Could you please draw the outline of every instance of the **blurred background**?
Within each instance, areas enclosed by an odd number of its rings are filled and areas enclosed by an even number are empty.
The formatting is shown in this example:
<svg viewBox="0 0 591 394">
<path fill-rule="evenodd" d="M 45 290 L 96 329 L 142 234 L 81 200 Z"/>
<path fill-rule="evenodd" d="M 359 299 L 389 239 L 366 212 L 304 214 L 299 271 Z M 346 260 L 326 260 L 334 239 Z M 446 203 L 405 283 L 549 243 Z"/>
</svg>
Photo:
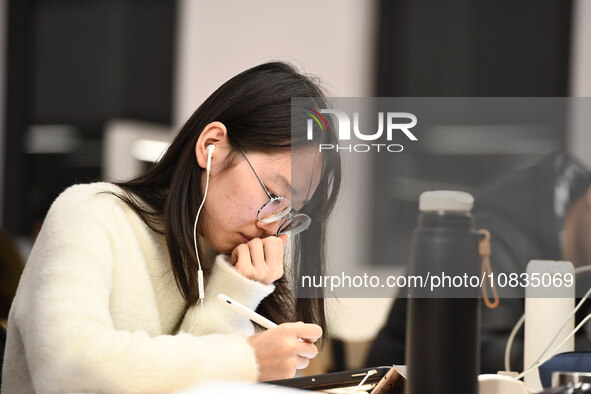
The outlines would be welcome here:
<svg viewBox="0 0 591 394">
<path fill-rule="evenodd" d="M 591 96 L 591 1 L 579 0 L 425 1 L 383 0 L 301 0 L 297 2 L 218 0 L 0 0 L 0 225 L 25 259 L 51 202 L 67 185 L 104 179 L 125 179 L 150 165 L 185 120 L 209 94 L 230 77 L 254 65 L 271 60 L 286 60 L 305 72 L 317 75 L 332 96 L 351 97 L 380 96 L 435 97 L 542 97 Z M 398 265 L 406 259 L 404 253 L 392 257 L 378 247 L 385 240 L 407 233 L 414 225 L 418 193 L 431 188 L 463 184 L 467 189 L 515 164 L 555 150 L 564 150 L 591 167 L 591 134 L 585 127 L 591 115 L 583 111 L 564 113 L 564 126 L 539 135 L 526 128 L 504 134 L 506 144 L 495 144 L 498 134 L 481 134 L 478 145 L 467 145 L 459 149 L 432 148 L 424 154 L 444 161 L 447 174 L 420 155 L 396 163 L 394 158 L 362 159 L 346 170 L 348 177 L 365 186 L 339 203 L 330 235 L 329 256 L 332 262 L 344 254 L 363 260 L 369 255 L 395 259 Z M 372 300 L 372 308 L 366 308 L 368 300 L 342 300 L 334 306 L 333 336 L 347 339 L 350 346 L 371 339 L 383 321 L 391 300 Z M 372 212 L 360 212 L 360 204 L 387 204 L 400 225 L 375 243 L 376 237 L 345 239 L 351 235 L 339 233 L 339 211 L 363 223 Z M 388 185 L 378 185 L 372 181 L 387 175 Z M 345 367 L 355 367 L 356 360 L 350 359 Z M 364 352 L 350 348 L 349 356 Z"/>
</svg>

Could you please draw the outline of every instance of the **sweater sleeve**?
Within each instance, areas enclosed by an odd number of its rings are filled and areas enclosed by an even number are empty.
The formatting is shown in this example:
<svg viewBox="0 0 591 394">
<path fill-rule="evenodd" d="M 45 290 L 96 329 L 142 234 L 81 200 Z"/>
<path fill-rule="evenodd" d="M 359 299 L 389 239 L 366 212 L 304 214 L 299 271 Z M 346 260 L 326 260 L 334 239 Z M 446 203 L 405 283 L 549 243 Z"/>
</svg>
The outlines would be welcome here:
<svg viewBox="0 0 591 394">
<path fill-rule="evenodd" d="M 261 283 L 247 278 L 238 273 L 228 261 L 226 255 L 217 255 L 209 280 L 206 285 L 203 306 L 199 302 L 188 309 L 180 328 L 180 332 L 187 332 L 197 335 L 201 335 L 213 333 L 224 333 L 233 332 L 237 330 L 245 335 L 253 335 L 254 327 L 249 319 L 229 308 L 219 301 L 217 297 L 220 292 L 234 299 L 254 311 L 263 299 L 274 291 L 274 285 L 265 285 Z"/>
<path fill-rule="evenodd" d="M 158 392 L 178 390 L 206 380 L 229 379 L 256 380 L 257 370 L 255 357 L 244 335 L 226 333 L 197 336 L 186 333 L 150 336 L 145 330 L 128 331 L 116 329 L 110 313 L 110 291 L 115 270 L 123 268 L 114 264 L 112 243 L 116 241 L 112 229 L 122 224 L 116 215 L 112 216 L 94 199 L 71 190 L 65 192 L 54 202 L 28 261 L 11 314 L 17 331 L 14 336 L 22 345 L 29 375 L 37 392 Z"/>
</svg>

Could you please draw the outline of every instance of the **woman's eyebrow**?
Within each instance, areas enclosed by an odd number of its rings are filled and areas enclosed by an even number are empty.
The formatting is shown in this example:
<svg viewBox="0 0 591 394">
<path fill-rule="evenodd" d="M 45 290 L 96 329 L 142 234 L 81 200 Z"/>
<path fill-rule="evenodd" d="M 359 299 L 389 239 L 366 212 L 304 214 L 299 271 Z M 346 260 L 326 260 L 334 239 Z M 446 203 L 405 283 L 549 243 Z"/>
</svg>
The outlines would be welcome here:
<svg viewBox="0 0 591 394">
<path fill-rule="evenodd" d="M 286 195 L 290 194 L 291 190 L 291 183 L 282 175 L 278 173 L 274 175 L 274 179 L 280 184 L 281 192 L 282 195 Z"/>
<path fill-rule="evenodd" d="M 274 179 L 280 184 L 281 190 L 281 195 L 283 196 L 287 195 L 287 192 L 291 191 L 291 187 L 290 183 L 283 175 L 279 174 L 275 174 Z M 301 203 L 302 207 L 309 203 L 311 199 L 307 199 L 302 201 L 293 201 L 292 199 L 292 205 L 296 202 Z M 295 194 L 297 193 L 292 193 Z"/>
</svg>

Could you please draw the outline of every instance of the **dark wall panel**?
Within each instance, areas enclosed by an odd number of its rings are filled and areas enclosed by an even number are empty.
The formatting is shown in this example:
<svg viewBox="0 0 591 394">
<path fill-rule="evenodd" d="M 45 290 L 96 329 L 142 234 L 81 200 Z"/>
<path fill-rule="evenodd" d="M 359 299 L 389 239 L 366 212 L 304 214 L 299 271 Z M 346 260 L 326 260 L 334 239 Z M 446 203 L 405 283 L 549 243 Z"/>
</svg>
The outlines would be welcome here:
<svg viewBox="0 0 591 394">
<path fill-rule="evenodd" d="M 171 120 L 176 1 L 157 0 L 9 0 L 9 53 L 7 97 L 7 137 L 6 176 L 5 223 L 10 231 L 30 235 L 33 224 L 41 220 L 50 203 L 64 187 L 77 182 L 86 182 L 99 179 L 101 171 L 101 139 L 106 122 L 113 118 L 130 118 L 168 124 Z M 59 153 L 29 153 L 25 152 L 27 136 L 32 125 L 67 125 L 77 140 L 77 148 L 69 152 Z"/>
<path fill-rule="evenodd" d="M 572 1 L 567 0 L 379 0 L 378 25 L 376 95 L 392 97 L 554 97 L 568 96 Z M 408 247 L 412 231 L 416 225 L 419 191 L 445 187 L 475 191 L 512 166 L 541 154 L 530 149 L 518 152 L 508 150 L 483 154 L 468 151 L 446 154 L 418 150 L 412 154 L 388 155 L 375 155 L 374 184 L 383 187 L 374 191 L 374 212 L 373 261 L 383 264 L 404 264 L 408 259 Z M 554 128 L 551 132 L 533 136 L 537 143 L 562 149 L 566 146 L 566 113 L 557 107 L 553 113 L 564 114 L 563 126 Z M 406 195 L 411 188 L 416 195 L 405 200 L 379 191 L 394 190 L 404 186 Z M 482 136 L 481 146 L 494 146 L 494 135 Z M 512 126 L 505 121 L 492 119 L 490 124 L 506 128 Z M 458 124 L 452 122 L 446 125 L 452 128 Z M 507 140 L 504 144 L 511 145 L 513 141 Z M 515 129 L 516 139 L 520 137 Z"/>
<path fill-rule="evenodd" d="M 400 0 L 396 1 L 382 0 L 379 4 L 379 21 L 377 91 L 378 96 L 567 96 L 572 3 L 568 0 L 501 0 L 497 1 L 471 0 Z"/>
</svg>

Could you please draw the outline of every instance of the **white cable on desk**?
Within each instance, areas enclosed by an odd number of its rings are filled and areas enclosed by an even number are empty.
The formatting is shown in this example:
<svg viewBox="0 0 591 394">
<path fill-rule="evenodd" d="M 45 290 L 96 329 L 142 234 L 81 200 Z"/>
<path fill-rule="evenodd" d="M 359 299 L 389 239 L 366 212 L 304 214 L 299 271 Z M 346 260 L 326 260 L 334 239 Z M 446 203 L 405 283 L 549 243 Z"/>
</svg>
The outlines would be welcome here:
<svg viewBox="0 0 591 394">
<path fill-rule="evenodd" d="M 369 371 L 368 371 L 365 376 L 359 383 L 357 386 L 357 388 L 362 386 L 369 377 L 374 375 L 377 374 L 377 370 L 373 369 Z"/>
<path fill-rule="evenodd" d="M 524 313 L 514 327 L 508 339 L 506 344 L 504 361 L 505 369 L 507 371 L 511 371 L 510 366 L 510 358 L 511 348 L 517 333 L 522 326 L 523 326 L 525 319 L 525 315 Z"/>
<path fill-rule="evenodd" d="M 510 366 L 510 358 L 511 348 L 517 333 L 525 321 L 525 312 L 518 321 L 514 327 L 509 337 L 506 345 L 505 352 L 504 363 L 506 371 L 511 371 Z M 534 363 L 535 364 L 544 356 L 559 336 L 563 329 L 566 325 L 570 319 L 578 310 L 586 300 L 590 297 L 591 293 L 591 287 L 579 302 L 572 312 L 568 316 L 562 325 L 558 330 L 554 338 L 550 341 L 548 345 Z M 575 275 L 588 271 L 591 271 L 591 265 L 586 266 L 575 268 Z"/>
<path fill-rule="evenodd" d="M 554 356 L 559 349 L 591 318 L 591 313 L 586 316 L 568 336 L 557 346 L 553 350 L 550 354 L 544 358 L 538 361 L 531 367 L 520 374 L 514 379 L 520 379 L 534 370 Z"/>
<path fill-rule="evenodd" d="M 585 266 L 579 267 L 575 269 L 575 274 L 577 274 L 582 273 L 587 271 L 591 271 L 591 265 L 589 265 Z"/>
</svg>

